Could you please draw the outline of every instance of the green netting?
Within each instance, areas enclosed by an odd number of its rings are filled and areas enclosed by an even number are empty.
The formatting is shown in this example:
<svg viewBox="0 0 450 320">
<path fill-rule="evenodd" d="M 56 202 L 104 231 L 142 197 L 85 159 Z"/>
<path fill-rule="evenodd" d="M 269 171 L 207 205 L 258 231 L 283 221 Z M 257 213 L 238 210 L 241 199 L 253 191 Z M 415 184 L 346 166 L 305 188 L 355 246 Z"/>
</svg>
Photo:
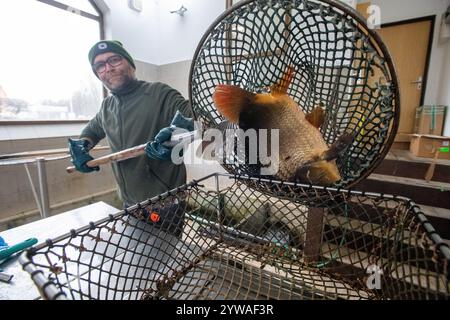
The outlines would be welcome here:
<svg viewBox="0 0 450 320">
<path fill-rule="evenodd" d="M 217 111 L 211 99 L 217 84 L 232 84 L 253 92 L 268 92 L 270 86 L 278 81 L 290 65 L 296 71 L 288 92 L 306 114 L 322 102 L 326 109 L 326 120 L 320 129 L 326 143 L 331 144 L 345 132 L 350 132 L 355 136 L 352 145 L 337 161 L 343 179 L 334 186 L 349 186 L 368 175 L 382 159 L 389 149 L 397 129 L 399 114 L 399 101 L 397 80 L 391 59 L 380 39 L 373 30 L 368 29 L 363 19 L 354 11 L 341 4 L 326 0 L 318 1 L 255 0 L 241 2 L 216 20 L 200 42 L 192 63 L 190 79 L 190 97 L 194 113 L 207 130 L 225 120 Z M 251 166 L 238 162 L 236 150 L 225 156 L 235 164 L 222 164 L 227 171 L 234 174 L 256 175 Z"/>
</svg>

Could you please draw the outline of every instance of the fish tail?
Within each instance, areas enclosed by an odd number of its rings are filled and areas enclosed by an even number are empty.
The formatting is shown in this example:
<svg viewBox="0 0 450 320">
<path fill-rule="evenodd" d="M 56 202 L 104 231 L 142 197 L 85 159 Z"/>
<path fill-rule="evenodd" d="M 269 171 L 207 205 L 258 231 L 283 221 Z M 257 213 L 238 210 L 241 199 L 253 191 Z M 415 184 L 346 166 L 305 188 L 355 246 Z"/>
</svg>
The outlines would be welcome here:
<svg viewBox="0 0 450 320">
<path fill-rule="evenodd" d="M 215 91 L 213 95 L 213 101 L 219 112 L 221 114 L 228 120 L 233 123 L 239 124 L 239 117 L 244 107 L 249 104 L 252 100 L 255 94 L 247 91 L 237 86 L 220 84 L 216 86 Z"/>
<path fill-rule="evenodd" d="M 274 94 L 286 94 L 288 90 L 288 88 L 292 81 L 294 73 L 294 68 L 293 66 L 289 66 L 281 79 L 278 83 L 271 86 L 271 93 Z"/>
<path fill-rule="evenodd" d="M 326 161 L 329 161 L 337 158 L 341 152 L 343 152 L 351 143 L 353 139 L 352 135 L 348 133 L 346 133 L 342 135 L 330 146 L 330 148 L 323 153 L 321 158 Z"/>
</svg>

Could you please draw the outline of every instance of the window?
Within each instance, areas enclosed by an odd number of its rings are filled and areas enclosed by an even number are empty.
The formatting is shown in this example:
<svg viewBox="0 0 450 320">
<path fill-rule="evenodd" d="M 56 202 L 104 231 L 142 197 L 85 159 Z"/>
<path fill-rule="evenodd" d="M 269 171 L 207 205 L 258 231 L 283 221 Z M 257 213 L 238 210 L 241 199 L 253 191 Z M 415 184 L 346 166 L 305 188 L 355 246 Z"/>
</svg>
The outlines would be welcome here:
<svg viewBox="0 0 450 320">
<path fill-rule="evenodd" d="M 92 72 L 87 57 L 90 47 L 101 38 L 102 16 L 91 1 L 20 0 L 0 0 L 0 38 L 2 42 L 0 50 L 0 120 L 61 120 L 90 119 L 99 109 L 103 95 L 101 84 Z"/>
</svg>

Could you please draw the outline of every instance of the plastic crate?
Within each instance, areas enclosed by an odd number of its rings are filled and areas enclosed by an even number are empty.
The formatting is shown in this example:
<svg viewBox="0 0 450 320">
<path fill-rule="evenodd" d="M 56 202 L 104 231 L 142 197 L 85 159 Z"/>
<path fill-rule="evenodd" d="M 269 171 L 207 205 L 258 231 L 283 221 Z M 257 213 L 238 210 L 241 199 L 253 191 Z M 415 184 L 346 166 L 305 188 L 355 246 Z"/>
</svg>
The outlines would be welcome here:
<svg viewBox="0 0 450 320">
<path fill-rule="evenodd" d="M 408 199 L 392 196 L 285 183 L 226 175 L 214 174 L 129 208 L 117 214 L 30 249 L 19 258 L 24 270 L 30 273 L 43 298 L 50 299 L 355 299 L 448 299 L 450 249 L 437 234 L 418 206 Z"/>
</svg>

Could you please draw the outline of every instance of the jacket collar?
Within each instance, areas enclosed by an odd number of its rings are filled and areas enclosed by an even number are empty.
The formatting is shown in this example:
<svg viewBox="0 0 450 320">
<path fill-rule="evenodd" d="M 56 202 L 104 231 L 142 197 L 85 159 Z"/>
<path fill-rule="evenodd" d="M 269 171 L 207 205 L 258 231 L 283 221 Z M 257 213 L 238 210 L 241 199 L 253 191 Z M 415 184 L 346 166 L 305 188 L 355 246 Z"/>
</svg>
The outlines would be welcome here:
<svg viewBox="0 0 450 320">
<path fill-rule="evenodd" d="M 122 88 L 118 90 L 111 90 L 111 92 L 113 95 L 120 96 L 124 96 L 129 94 L 133 92 L 139 87 L 140 83 L 141 82 L 136 79 L 133 79 Z"/>
</svg>

